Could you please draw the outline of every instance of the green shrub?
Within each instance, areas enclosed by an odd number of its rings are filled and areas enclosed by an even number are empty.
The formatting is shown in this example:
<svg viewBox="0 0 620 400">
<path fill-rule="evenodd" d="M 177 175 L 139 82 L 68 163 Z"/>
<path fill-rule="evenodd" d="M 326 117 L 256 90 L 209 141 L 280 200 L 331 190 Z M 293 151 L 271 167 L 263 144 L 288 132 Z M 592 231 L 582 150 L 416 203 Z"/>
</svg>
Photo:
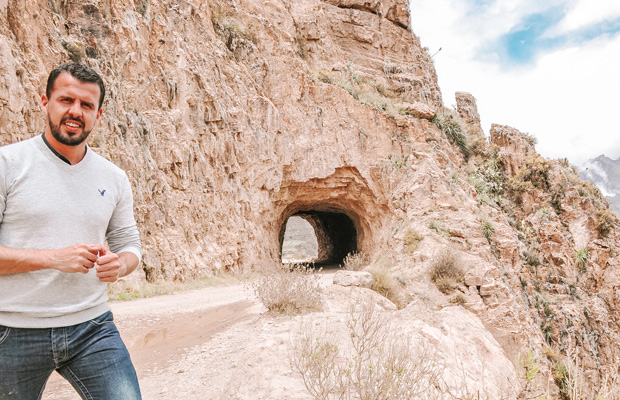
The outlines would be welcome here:
<svg viewBox="0 0 620 400">
<path fill-rule="evenodd" d="M 446 110 L 442 110 L 433 117 L 431 121 L 442 131 L 449 141 L 458 147 L 466 159 L 469 157 L 469 148 L 468 139 L 464 132 L 464 128 L 458 117 L 453 113 Z"/>
<path fill-rule="evenodd" d="M 430 279 L 443 294 L 451 294 L 457 286 L 463 283 L 465 274 L 459 258 L 455 252 L 449 249 L 446 249 L 439 252 L 431 264 L 430 271 Z"/>
<path fill-rule="evenodd" d="M 506 178 L 499 165 L 496 160 L 492 160 L 479 166 L 472 172 L 471 171 L 468 177 L 468 181 L 475 189 L 478 194 L 481 198 L 485 197 L 499 205 L 501 204 L 501 198 L 503 194 Z"/>
<path fill-rule="evenodd" d="M 574 254 L 575 258 L 575 262 L 578 268 L 579 268 L 579 272 L 582 273 L 586 272 L 586 269 L 587 263 L 590 257 L 590 252 L 588 247 L 587 246 L 579 249 L 575 249 L 575 253 Z"/>
<path fill-rule="evenodd" d="M 495 229 L 491 221 L 487 219 L 483 219 L 480 224 L 481 230 L 484 236 L 488 239 L 492 236 L 495 231 Z"/>
</svg>

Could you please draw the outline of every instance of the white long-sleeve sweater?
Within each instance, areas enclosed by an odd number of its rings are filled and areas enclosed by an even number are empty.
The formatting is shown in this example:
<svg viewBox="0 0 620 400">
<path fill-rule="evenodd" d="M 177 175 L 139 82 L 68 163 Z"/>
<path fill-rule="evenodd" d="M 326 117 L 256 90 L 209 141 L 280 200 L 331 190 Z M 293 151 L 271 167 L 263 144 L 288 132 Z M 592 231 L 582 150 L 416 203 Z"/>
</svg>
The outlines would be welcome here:
<svg viewBox="0 0 620 400">
<path fill-rule="evenodd" d="M 141 259 L 140 240 L 133 213 L 133 199 L 130 185 L 125 172 L 89 149 L 82 161 L 74 166 L 64 162 L 48 148 L 40 135 L 30 139 L 0 148 L 0 245 L 21 249 L 58 249 L 81 243 L 95 243 L 104 244 L 106 240 L 113 253 L 131 252 Z M 106 284 L 99 281 L 93 268 L 87 274 L 75 273 L 64 273 L 54 269 L 45 269 L 30 272 L 0 275 L 0 325 L 27 328 L 43 328 L 75 325 L 96 317 L 110 309 L 107 303 Z"/>
</svg>

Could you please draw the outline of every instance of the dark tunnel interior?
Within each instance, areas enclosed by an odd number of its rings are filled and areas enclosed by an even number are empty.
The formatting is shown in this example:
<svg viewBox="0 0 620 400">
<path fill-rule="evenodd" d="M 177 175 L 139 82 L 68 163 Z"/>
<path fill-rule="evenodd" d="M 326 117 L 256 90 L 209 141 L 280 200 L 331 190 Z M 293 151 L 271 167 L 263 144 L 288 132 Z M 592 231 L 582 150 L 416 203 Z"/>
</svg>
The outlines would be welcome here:
<svg viewBox="0 0 620 400">
<path fill-rule="evenodd" d="M 357 252 L 358 244 L 358 239 L 357 230 L 352 219 L 344 213 L 340 212 L 309 210 L 295 212 L 292 216 L 300 217 L 307 221 L 314 229 L 318 246 L 318 255 L 314 262 L 316 266 L 336 265 L 341 264 L 346 256 L 350 253 Z M 288 217 L 281 228 L 280 237 L 280 249 L 282 250 L 283 239 Z"/>
</svg>

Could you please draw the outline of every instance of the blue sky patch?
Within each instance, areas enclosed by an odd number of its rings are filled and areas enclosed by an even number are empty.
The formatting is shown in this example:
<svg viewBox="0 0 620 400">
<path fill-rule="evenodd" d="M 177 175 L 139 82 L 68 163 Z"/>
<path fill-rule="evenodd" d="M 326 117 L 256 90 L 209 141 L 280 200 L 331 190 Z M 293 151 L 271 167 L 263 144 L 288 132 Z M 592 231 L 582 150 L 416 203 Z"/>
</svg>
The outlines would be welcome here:
<svg viewBox="0 0 620 400">
<path fill-rule="evenodd" d="M 549 9 L 545 13 L 529 15 L 510 32 L 499 38 L 497 42 L 490 46 L 490 50 L 499 56 L 499 60 L 501 64 L 518 66 L 532 63 L 541 52 L 557 46 L 563 39 L 546 37 L 544 35 L 547 30 L 559 22 L 564 16 L 564 11 L 557 9 Z"/>
<path fill-rule="evenodd" d="M 612 35 L 620 32 L 620 18 L 590 25 L 580 29 L 556 36 L 545 35 L 549 30 L 563 19 L 566 12 L 558 6 L 541 13 L 528 15 L 510 31 L 492 43 L 483 44 L 479 52 L 479 57 L 486 59 L 492 57 L 501 65 L 507 68 L 521 67 L 534 64 L 540 54 L 573 45 L 578 45 L 603 35 Z"/>
</svg>

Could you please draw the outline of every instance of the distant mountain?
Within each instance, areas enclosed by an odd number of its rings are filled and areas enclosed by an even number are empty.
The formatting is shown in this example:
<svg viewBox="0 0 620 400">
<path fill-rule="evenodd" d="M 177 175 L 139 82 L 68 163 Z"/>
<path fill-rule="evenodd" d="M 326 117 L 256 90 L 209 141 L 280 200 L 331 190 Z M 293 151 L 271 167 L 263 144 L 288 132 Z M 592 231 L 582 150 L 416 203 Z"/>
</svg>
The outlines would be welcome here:
<svg viewBox="0 0 620 400">
<path fill-rule="evenodd" d="M 588 161 L 581 167 L 581 174 L 582 178 L 589 180 L 595 183 L 607 198 L 616 213 L 620 216 L 620 158 L 613 160 L 603 155 Z"/>
</svg>

